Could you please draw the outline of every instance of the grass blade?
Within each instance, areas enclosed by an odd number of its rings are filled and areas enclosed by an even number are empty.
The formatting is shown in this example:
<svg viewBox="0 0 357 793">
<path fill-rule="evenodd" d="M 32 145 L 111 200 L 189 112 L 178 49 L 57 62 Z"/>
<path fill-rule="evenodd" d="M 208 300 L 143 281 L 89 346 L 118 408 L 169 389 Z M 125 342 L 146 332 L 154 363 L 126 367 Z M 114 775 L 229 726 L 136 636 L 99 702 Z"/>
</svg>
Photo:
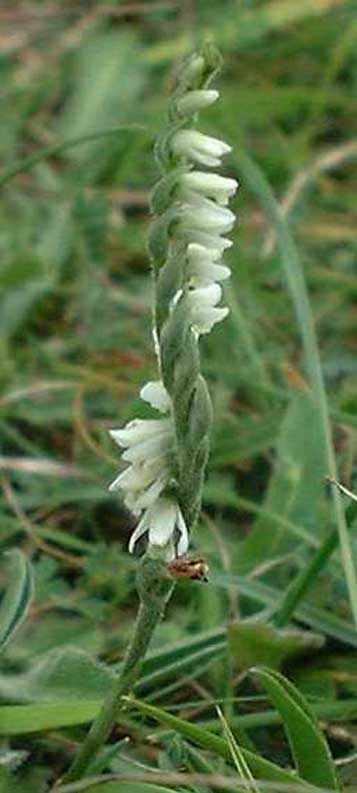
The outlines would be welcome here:
<svg viewBox="0 0 357 793">
<path fill-rule="evenodd" d="M 276 234 L 285 278 L 292 299 L 305 354 L 306 365 L 312 390 L 314 396 L 325 441 L 326 473 L 333 479 L 337 479 L 337 469 L 332 439 L 327 400 L 313 318 L 303 272 L 295 244 L 284 216 L 266 178 L 259 167 L 250 157 L 241 143 L 236 146 L 234 156 L 237 167 L 243 178 L 260 201 Z M 351 610 L 357 628 L 357 582 L 352 550 L 340 494 L 335 488 L 333 494 L 333 505 L 340 543 L 342 560 L 349 595 Z"/>
<path fill-rule="evenodd" d="M 19 550 L 14 550 L 6 554 L 10 561 L 10 571 L 9 582 L 2 600 L 0 608 L 0 651 L 3 650 L 10 640 L 15 632 L 22 623 L 25 617 L 33 595 L 33 579 L 31 565 L 24 555 Z"/>
<path fill-rule="evenodd" d="M 187 739 L 199 746 L 223 758 L 228 762 L 232 761 L 231 749 L 226 740 L 194 724 L 170 714 L 163 710 L 136 699 L 127 697 L 126 702 L 145 716 L 151 718 L 169 728 L 174 730 Z M 246 749 L 241 749 L 242 753 L 252 772 L 258 778 L 271 781 L 290 783 L 304 783 L 302 779 L 291 772 L 286 770 Z"/>
</svg>

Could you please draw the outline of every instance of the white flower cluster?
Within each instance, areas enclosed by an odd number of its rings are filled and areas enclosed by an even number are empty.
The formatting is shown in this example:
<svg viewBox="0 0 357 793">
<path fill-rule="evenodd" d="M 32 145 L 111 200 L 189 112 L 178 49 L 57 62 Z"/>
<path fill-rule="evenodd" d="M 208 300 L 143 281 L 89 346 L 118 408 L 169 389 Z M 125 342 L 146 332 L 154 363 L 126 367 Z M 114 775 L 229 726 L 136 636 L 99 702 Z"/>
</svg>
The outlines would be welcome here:
<svg viewBox="0 0 357 793">
<path fill-rule="evenodd" d="M 235 193 L 238 186 L 236 180 L 201 170 L 191 170 L 180 177 L 176 195 L 179 218 L 176 232 L 187 242 L 187 251 L 188 301 L 192 314 L 192 326 L 198 334 L 209 332 L 214 324 L 224 319 L 229 311 L 227 307 L 217 307 L 222 295 L 220 282 L 229 277 L 230 269 L 220 263 L 223 252 L 232 245 L 231 241 L 224 235 L 232 229 L 236 217 L 227 207 L 229 200 Z M 191 164 L 212 168 L 220 165 L 222 156 L 230 152 L 231 147 L 223 141 L 205 135 L 193 129 L 181 129 L 174 134 L 171 140 L 171 150 L 175 156 L 183 157 Z M 212 103 L 219 97 L 218 91 L 203 90 L 188 92 L 179 102 L 179 111 L 182 105 L 193 112 Z"/>
<path fill-rule="evenodd" d="M 170 482 L 174 441 L 174 431 L 173 420 L 170 414 L 171 400 L 161 381 L 147 383 L 140 392 L 140 397 L 166 416 L 159 419 L 135 419 L 119 430 L 111 430 L 110 434 L 119 446 L 125 449 L 122 459 L 131 464 L 110 484 L 109 491 L 123 490 L 124 495 L 124 503 L 136 516 L 143 515 L 129 541 L 129 551 L 133 551 L 136 541 L 147 532 L 150 545 L 166 546 L 172 537 L 176 543 L 176 548 L 169 548 L 170 559 L 176 554 L 183 555 L 188 550 L 188 538 L 187 529 L 181 512 L 175 500 L 161 494 Z"/>
<path fill-rule="evenodd" d="M 129 541 L 129 551 L 133 551 L 136 541 L 147 533 L 149 545 L 165 547 L 168 559 L 185 554 L 188 548 L 188 534 L 183 516 L 174 497 L 166 495 L 170 483 L 175 443 L 175 437 L 170 398 L 161 381 L 148 383 L 141 391 L 140 396 L 163 414 L 162 418 L 151 420 L 133 420 L 120 430 L 111 430 L 111 436 L 125 450 L 121 458 L 130 464 L 109 487 L 110 491 L 123 490 L 125 504 L 140 520 Z M 183 293 L 187 302 L 192 329 L 198 334 L 208 333 L 214 324 L 224 319 L 229 308 L 218 306 L 222 295 L 220 282 L 229 277 L 230 269 L 221 263 L 222 253 L 233 244 L 224 235 L 231 230 L 235 219 L 234 214 L 226 206 L 238 187 L 236 180 L 201 170 L 189 170 L 179 178 L 174 200 L 178 218 L 174 233 L 186 242 L 186 277 L 184 287 L 172 300 L 172 309 Z M 172 136 L 170 144 L 173 155 L 186 161 L 189 169 L 195 165 L 214 168 L 221 164 L 221 157 L 231 150 L 227 144 L 191 129 L 181 129 Z M 219 95 L 215 90 L 191 90 L 177 100 L 176 110 L 179 116 L 194 113 L 216 101 Z M 154 340 L 158 355 L 160 351 L 154 328 Z"/>
</svg>

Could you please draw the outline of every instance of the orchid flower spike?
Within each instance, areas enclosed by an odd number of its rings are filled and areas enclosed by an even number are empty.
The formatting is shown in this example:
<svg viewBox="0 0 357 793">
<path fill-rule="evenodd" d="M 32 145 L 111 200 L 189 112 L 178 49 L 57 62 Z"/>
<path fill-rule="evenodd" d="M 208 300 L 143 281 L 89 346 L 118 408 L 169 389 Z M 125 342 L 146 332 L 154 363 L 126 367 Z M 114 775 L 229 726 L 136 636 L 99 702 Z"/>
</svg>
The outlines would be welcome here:
<svg viewBox="0 0 357 793">
<path fill-rule="evenodd" d="M 152 206 L 155 217 L 149 236 L 149 248 L 155 287 L 153 335 L 160 380 L 145 384 L 139 395 L 157 412 L 155 418 L 131 420 L 124 428 L 110 431 L 114 440 L 123 450 L 122 459 L 128 465 L 109 486 L 111 491 L 121 491 L 125 504 L 138 518 L 138 524 L 130 539 L 129 550 L 133 551 L 138 541 L 145 538 L 147 553 L 160 552 L 167 562 L 187 553 L 190 533 L 199 513 L 203 481 L 208 452 L 208 439 L 212 413 L 208 391 L 199 369 L 199 339 L 227 316 L 228 308 L 221 305 L 222 283 L 230 276 L 230 270 L 222 261 L 223 253 L 233 244 L 228 236 L 236 219 L 228 204 L 238 188 L 237 179 L 211 171 L 221 166 L 222 158 L 230 153 L 232 147 L 222 140 L 203 134 L 194 128 L 198 113 L 218 100 L 220 94 L 209 86 L 220 64 L 220 58 L 209 44 L 201 52 L 191 57 L 179 73 L 177 86 L 170 104 L 168 126 L 157 142 L 156 155 L 163 175 L 152 196 Z"/>
</svg>

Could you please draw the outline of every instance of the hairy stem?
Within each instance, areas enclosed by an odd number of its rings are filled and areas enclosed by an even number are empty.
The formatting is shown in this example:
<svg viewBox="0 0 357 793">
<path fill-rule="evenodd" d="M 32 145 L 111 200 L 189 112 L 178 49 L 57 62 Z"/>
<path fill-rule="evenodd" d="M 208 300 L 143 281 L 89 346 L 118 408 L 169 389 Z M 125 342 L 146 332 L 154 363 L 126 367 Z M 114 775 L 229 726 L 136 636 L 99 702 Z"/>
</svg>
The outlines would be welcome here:
<svg viewBox="0 0 357 793">
<path fill-rule="evenodd" d="M 122 697 L 130 692 L 139 675 L 141 666 L 155 629 L 163 616 L 166 605 L 172 593 L 173 587 L 173 579 L 169 576 L 165 563 L 160 559 L 147 556 L 141 565 L 138 576 L 138 589 L 141 601 L 131 642 L 128 648 L 121 671 L 114 683 L 102 706 L 69 770 L 64 776 L 62 781 L 67 782 L 75 781 L 83 777 L 100 749 L 105 743 L 114 725 L 123 706 Z"/>
</svg>

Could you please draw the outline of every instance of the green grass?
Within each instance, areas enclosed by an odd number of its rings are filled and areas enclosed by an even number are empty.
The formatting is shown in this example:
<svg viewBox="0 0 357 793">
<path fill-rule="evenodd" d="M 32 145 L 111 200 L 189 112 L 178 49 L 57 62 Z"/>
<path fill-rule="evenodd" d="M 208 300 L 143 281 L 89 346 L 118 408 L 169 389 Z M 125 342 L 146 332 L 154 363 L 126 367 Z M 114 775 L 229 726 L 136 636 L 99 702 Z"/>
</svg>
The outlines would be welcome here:
<svg viewBox="0 0 357 793">
<path fill-rule="evenodd" d="M 355 512 L 345 513 L 350 503 L 324 480 L 329 475 L 356 491 L 356 437 L 357 417 L 355 313 L 356 292 L 356 91 L 357 75 L 355 1 L 351 0 L 284 0 L 111 3 L 54 4 L 34 2 L 13 3 L 0 10 L 3 49 L 0 60 L 2 103 L 0 200 L 0 553 L 19 547 L 24 556 L 1 556 L 0 590 L 7 593 L 0 605 L 0 636 L 9 639 L 0 661 L 0 734 L 12 738 L 0 774 L 3 793 L 44 793 L 52 770 L 60 777 L 122 660 L 136 610 L 135 561 L 126 551 L 133 520 L 106 487 L 119 469 L 119 458 L 106 430 L 147 411 L 137 396 L 140 385 L 155 376 L 150 320 L 151 287 L 146 247 L 149 190 L 157 177 L 152 148 L 181 57 L 200 43 L 203 34 L 212 34 L 226 61 L 219 82 L 221 101 L 205 112 L 202 129 L 233 144 L 224 171 L 242 183 L 235 202 L 238 221 L 227 257 L 233 273 L 226 292 L 231 317 L 203 341 L 202 360 L 214 403 L 215 419 L 202 519 L 193 539 L 193 550 L 206 556 L 212 571 L 209 585 L 180 581 L 164 622 L 160 625 L 131 704 L 112 738 L 116 740 L 91 771 L 93 778 L 105 770 L 119 776 L 102 790 L 188 789 L 197 793 L 215 788 L 214 775 L 231 779 L 235 758 L 252 757 L 256 775 L 260 767 L 290 781 L 295 747 L 287 748 L 298 716 L 285 689 L 284 715 L 247 669 L 264 663 L 266 625 L 271 627 L 268 653 L 307 701 L 324 728 L 335 760 L 354 755 L 357 687 L 356 636 L 357 609 Z M 342 785 L 355 784 L 352 762 L 338 765 Z M 20 628 L 31 594 L 25 556 L 32 564 L 36 595 Z M 323 753 L 323 766 L 330 773 L 328 755 L 313 722 L 307 726 Z M 246 633 L 225 626 L 238 618 L 256 627 Z M 189 774 L 189 781 L 169 782 L 170 772 Z M 291 630 L 299 630 L 299 650 L 291 649 Z M 223 703 L 225 733 L 213 705 Z M 300 776 L 305 751 L 298 746 Z"/>
</svg>

